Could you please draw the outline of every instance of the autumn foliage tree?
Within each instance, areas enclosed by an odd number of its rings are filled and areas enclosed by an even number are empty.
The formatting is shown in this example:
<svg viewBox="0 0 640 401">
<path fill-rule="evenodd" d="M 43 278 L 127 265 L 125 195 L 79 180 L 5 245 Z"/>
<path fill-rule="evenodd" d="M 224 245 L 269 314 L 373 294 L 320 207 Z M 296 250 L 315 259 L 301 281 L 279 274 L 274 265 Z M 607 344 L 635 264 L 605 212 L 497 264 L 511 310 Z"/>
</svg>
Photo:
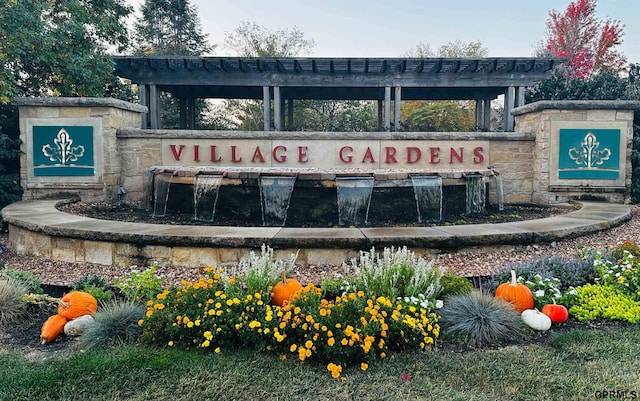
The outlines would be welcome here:
<svg viewBox="0 0 640 401">
<path fill-rule="evenodd" d="M 587 78 L 597 71 L 620 71 L 626 64 L 626 58 L 614 48 L 622 43 L 623 30 L 624 26 L 620 21 L 611 19 L 601 20 L 596 17 L 597 0 L 576 0 L 568 5 L 567 9 L 563 13 L 553 10 L 549 12 L 549 18 L 546 23 L 547 31 L 547 38 L 544 48 L 546 54 L 559 57 L 567 57 L 569 60 L 567 64 L 571 74 L 579 78 Z"/>
</svg>

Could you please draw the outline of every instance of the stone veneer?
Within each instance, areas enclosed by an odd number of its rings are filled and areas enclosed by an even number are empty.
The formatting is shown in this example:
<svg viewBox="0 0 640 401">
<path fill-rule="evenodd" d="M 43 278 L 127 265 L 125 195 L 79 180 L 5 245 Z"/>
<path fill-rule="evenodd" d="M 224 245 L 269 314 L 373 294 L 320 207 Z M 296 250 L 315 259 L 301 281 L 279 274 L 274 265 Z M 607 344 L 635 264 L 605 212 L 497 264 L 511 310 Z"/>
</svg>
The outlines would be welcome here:
<svg viewBox="0 0 640 401">
<path fill-rule="evenodd" d="M 532 170 L 532 201 L 537 204 L 550 204 L 565 203 L 573 199 L 597 199 L 620 203 L 628 203 L 630 199 L 630 192 L 632 176 L 632 166 L 631 157 L 633 142 L 633 128 L 634 110 L 640 110 L 640 101 L 542 101 L 533 103 L 514 109 L 516 131 L 532 133 L 536 137 Z M 623 177 L 617 182 L 590 180 L 560 180 L 557 176 L 557 156 L 559 130 L 566 128 L 590 129 L 611 128 L 620 128 L 623 143 L 621 147 L 627 153 L 621 156 L 623 167 Z"/>
<path fill-rule="evenodd" d="M 116 130 L 126 127 L 141 127 L 141 113 L 146 112 L 147 107 L 111 98 L 85 98 L 41 97 L 39 98 L 12 98 L 12 104 L 19 106 L 21 139 L 21 184 L 24 190 L 23 199 L 40 199 L 53 196 L 58 196 L 62 193 L 80 195 L 83 200 L 102 200 L 115 198 L 117 189 L 121 182 L 121 167 L 119 159 Z M 28 168 L 34 164 L 27 157 L 33 153 L 29 136 L 32 125 L 63 125 L 61 124 L 76 125 L 93 125 L 100 147 L 95 149 L 95 176 L 83 182 L 69 179 L 65 182 L 57 177 L 46 181 L 33 179 Z"/>
<path fill-rule="evenodd" d="M 539 204 L 565 203 L 574 198 L 590 197 L 622 203 L 629 201 L 631 182 L 631 154 L 634 110 L 640 109 L 640 102 L 628 101 L 547 101 L 533 103 L 514 109 L 516 132 L 391 133 L 375 132 L 261 132 L 186 130 L 140 130 L 141 114 L 146 111 L 146 107 L 113 99 L 95 98 L 15 98 L 12 102 L 20 107 L 20 122 L 22 145 L 21 168 L 21 183 L 24 189 L 24 199 L 38 199 L 65 194 L 79 195 L 83 200 L 112 200 L 116 198 L 118 189 L 123 186 L 130 201 L 142 201 L 144 197 L 149 167 L 170 163 L 167 159 L 167 142 L 194 144 L 200 141 L 239 142 L 272 144 L 285 142 L 291 144 L 301 141 L 329 144 L 335 142 L 368 144 L 379 149 L 391 143 L 412 144 L 425 147 L 442 145 L 444 149 L 458 146 L 473 147 L 475 143 L 484 148 L 485 161 L 472 167 L 478 170 L 495 169 L 503 176 L 505 203 L 533 202 Z M 618 182 L 612 183 L 594 180 L 558 180 L 554 175 L 554 152 L 558 145 L 558 129 L 563 128 L 592 128 L 619 127 L 624 141 L 623 176 Z M 28 157 L 33 151 L 29 138 L 31 127 L 38 125 L 73 125 L 76 120 L 78 125 L 92 125 L 99 140 L 96 152 L 96 174 L 83 181 L 67 177 L 35 177 L 29 170 L 34 168 Z M 425 162 L 420 166 L 433 171 L 446 171 L 448 166 L 444 163 L 430 165 Z M 495 202 L 495 193 L 491 187 L 490 195 Z M 468 155 L 465 162 L 473 157 Z"/>
</svg>

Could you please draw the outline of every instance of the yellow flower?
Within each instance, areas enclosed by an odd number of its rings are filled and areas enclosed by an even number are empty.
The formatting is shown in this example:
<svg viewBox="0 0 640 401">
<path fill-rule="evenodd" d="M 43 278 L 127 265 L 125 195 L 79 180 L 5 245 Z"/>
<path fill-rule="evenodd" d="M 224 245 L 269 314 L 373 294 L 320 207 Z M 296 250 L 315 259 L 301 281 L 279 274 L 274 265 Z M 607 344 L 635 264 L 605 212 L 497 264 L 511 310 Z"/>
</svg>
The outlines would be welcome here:
<svg viewBox="0 0 640 401">
<path fill-rule="evenodd" d="M 335 338 L 332 337 L 328 339 L 327 343 L 329 346 L 333 346 L 335 343 Z"/>
<path fill-rule="evenodd" d="M 141 326 L 144 324 L 144 320 L 142 319 L 141 318 L 138 322 L 138 325 Z"/>
<path fill-rule="evenodd" d="M 305 343 L 305 347 L 309 349 L 312 348 L 313 344 L 314 343 L 310 340 L 307 340 Z"/>
<path fill-rule="evenodd" d="M 368 369 L 369 365 L 366 363 L 361 363 L 361 367 L 360 365 L 362 371 L 366 371 Z"/>
<path fill-rule="evenodd" d="M 296 344 L 292 344 L 290 347 L 290 352 L 295 352 L 297 348 L 297 345 Z"/>
<path fill-rule="evenodd" d="M 174 343 L 173 341 L 169 341 L 168 344 L 169 347 L 171 347 L 175 344 Z"/>
<path fill-rule="evenodd" d="M 221 351 L 220 347 L 216 347 L 218 348 L 215 348 L 214 352 L 217 354 L 221 353 Z"/>
<path fill-rule="evenodd" d="M 205 340 L 202 344 L 201 346 L 205 348 L 209 347 L 210 346 L 210 342 L 209 340 Z"/>
</svg>

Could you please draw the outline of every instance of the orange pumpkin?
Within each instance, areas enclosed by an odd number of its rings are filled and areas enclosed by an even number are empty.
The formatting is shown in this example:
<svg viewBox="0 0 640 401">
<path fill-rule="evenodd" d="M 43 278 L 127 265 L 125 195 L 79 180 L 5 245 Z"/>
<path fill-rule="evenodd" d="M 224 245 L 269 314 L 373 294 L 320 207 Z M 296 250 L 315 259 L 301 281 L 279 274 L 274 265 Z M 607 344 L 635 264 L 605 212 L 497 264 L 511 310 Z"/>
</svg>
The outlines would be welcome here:
<svg viewBox="0 0 640 401">
<path fill-rule="evenodd" d="M 534 308 L 534 299 L 531 290 L 525 285 L 517 282 L 516 278 L 516 274 L 514 270 L 511 270 L 511 282 L 503 283 L 497 287 L 495 297 L 510 302 L 519 313 L 525 310 Z"/>
<path fill-rule="evenodd" d="M 273 305 L 282 306 L 290 301 L 295 293 L 303 289 L 303 287 L 299 281 L 295 279 L 287 279 L 285 275 L 285 271 L 283 269 L 282 276 L 282 281 L 276 284 L 273 289 L 272 293 L 271 302 Z"/>
<path fill-rule="evenodd" d="M 62 297 L 58 304 L 58 314 L 69 320 L 72 320 L 84 315 L 94 315 L 97 310 L 97 301 L 91 294 L 81 291 L 71 291 Z"/>
<path fill-rule="evenodd" d="M 56 314 L 48 318 L 44 323 L 41 329 L 41 334 L 40 336 L 42 344 L 54 341 L 56 339 L 62 335 L 65 326 L 67 322 L 66 318 L 60 315 Z"/>
</svg>

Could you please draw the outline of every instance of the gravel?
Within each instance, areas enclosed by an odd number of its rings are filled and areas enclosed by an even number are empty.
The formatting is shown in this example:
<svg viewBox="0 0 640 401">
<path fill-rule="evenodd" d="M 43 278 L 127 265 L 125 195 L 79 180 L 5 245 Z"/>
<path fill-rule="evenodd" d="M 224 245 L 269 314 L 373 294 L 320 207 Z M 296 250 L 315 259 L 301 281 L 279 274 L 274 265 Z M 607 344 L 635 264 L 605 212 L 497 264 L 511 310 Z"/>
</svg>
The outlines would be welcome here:
<svg viewBox="0 0 640 401">
<path fill-rule="evenodd" d="M 433 257 L 435 265 L 462 276 L 484 276 L 493 275 L 507 266 L 533 259 L 554 256 L 564 256 L 569 257 L 577 255 L 581 247 L 595 249 L 603 249 L 612 248 L 626 240 L 640 241 L 640 206 L 632 205 L 631 210 L 633 216 L 631 220 L 617 227 L 585 236 L 562 240 L 548 244 L 470 248 L 448 253 L 436 253 L 426 257 Z M 144 270 L 146 266 L 124 266 L 120 267 L 64 262 L 36 257 L 17 255 L 6 246 L 8 234 L 4 232 L 0 234 L 0 260 L 4 261 L 6 268 L 31 272 L 45 285 L 69 286 L 87 274 L 95 274 L 103 276 L 111 284 L 114 278 L 135 270 Z M 299 266 L 292 275 L 304 283 L 309 282 L 319 283 L 324 276 L 333 277 L 341 272 L 341 266 L 319 265 Z M 173 268 L 158 267 L 158 273 L 165 275 L 165 285 L 173 285 L 179 283 L 182 279 L 193 280 L 201 276 L 203 272 L 199 269 Z"/>
</svg>

